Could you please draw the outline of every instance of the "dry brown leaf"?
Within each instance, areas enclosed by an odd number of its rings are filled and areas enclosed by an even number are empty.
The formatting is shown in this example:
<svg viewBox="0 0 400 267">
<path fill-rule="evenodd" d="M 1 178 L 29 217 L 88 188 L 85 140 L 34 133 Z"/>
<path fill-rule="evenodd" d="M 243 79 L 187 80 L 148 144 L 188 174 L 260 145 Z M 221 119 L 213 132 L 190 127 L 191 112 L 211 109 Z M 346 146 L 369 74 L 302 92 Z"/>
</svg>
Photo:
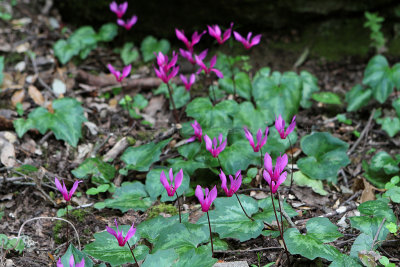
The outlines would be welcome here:
<svg viewBox="0 0 400 267">
<path fill-rule="evenodd" d="M 13 145 L 4 138 L 0 137 L 0 161 L 4 166 L 9 167 L 14 167 L 16 162 L 15 159 L 15 150 Z"/>
<path fill-rule="evenodd" d="M 31 84 L 28 88 L 28 93 L 29 95 L 37 105 L 43 105 L 44 103 L 44 98 L 40 91 L 34 86 L 32 85 Z"/>
<path fill-rule="evenodd" d="M 18 104 L 16 103 L 22 103 L 23 99 L 24 101 L 25 94 L 25 90 L 21 89 L 23 90 L 19 90 L 14 93 L 11 99 L 12 104 L 14 107 Z"/>
<path fill-rule="evenodd" d="M 11 74 L 9 73 L 3 73 L 4 76 L 3 79 L 2 89 L 10 88 L 13 84 L 13 78 Z"/>
<path fill-rule="evenodd" d="M 363 189 L 360 200 L 360 203 L 363 203 L 370 200 L 375 200 L 375 192 L 374 192 L 376 188 L 372 185 L 364 178 L 363 179 L 364 189 Z"/>
</svg>

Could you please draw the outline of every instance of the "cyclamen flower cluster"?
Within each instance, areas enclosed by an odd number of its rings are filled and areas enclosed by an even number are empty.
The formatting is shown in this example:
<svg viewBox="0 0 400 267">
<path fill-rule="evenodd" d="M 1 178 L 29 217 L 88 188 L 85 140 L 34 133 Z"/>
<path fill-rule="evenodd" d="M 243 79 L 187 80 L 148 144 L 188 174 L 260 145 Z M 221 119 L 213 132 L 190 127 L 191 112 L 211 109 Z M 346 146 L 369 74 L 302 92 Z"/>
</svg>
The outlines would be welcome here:
<svg viewBox="0 0 400 267">
<path fill-rule="evenodd" d="M 154 67 L 154 70 L 156 74 L 164 83 L 168 84 L 169 81 L 178 74 L 179 70 L 179 66 L 175 66 L 178 58 L 178 56 L 174 51 L 170 61 L 168 61 L 168 56 L 165 55 L 161 52 L 159 52 L 156 57 L 157 59 L 158 68 Z"/>
<path fill-rule="evenodd" d="M 111 3 L 110 4 L 110 10 L 116 14 L 118 19 L 117 20 L 117 24 L 123 27 L 127 30 L 129 30 L 133 27 L 132 26 L 136 24 L 137 20 L 138 19 L 136 15 L 134 15 L 129 19 L 125 21 L 122 18 L 126 11 L 128 7 L 128 2 L 125 2 L 119 5 L 114 1 Z"/>
</svg>

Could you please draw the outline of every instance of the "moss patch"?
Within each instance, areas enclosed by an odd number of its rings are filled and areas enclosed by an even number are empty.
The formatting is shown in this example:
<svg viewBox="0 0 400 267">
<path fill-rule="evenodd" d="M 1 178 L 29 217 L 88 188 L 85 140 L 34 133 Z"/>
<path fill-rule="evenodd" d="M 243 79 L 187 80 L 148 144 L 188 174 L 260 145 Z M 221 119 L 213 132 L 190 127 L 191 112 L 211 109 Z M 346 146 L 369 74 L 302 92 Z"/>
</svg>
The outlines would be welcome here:
<svg viewBox="0 0 400 267">
<path fill-rule="evenodd" d="M 169 214 L 173 216 L 178 214 L 178 209 L 174 206 L 170 204 L 161 203 L 161 204 L 151 207 L 148 212 L 148 218 L 152 218 L 156 217 L 161 213 Z"/>
</svg>

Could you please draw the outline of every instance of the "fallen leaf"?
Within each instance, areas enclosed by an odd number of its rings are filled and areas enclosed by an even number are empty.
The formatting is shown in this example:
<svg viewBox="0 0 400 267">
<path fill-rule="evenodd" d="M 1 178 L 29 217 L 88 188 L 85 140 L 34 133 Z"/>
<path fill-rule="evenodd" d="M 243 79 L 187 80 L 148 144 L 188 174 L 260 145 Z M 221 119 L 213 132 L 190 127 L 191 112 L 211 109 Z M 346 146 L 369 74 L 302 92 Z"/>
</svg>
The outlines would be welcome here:
<svg viewBox="0 0 400 267">
<path fill-rule="evenodd" d="M 31 85 L 28 88 L 28 93 L 29 95 L 37 105 L 43 105 L 44 103 L 44 98 L 42 94 L 35 86 Z"/>
<path fill-rule="evenodd" d="M 20 90 L 16 91 L 13 95 L 11 99 L 11 102 L 14 107 L 18 104 L 16 103 L 20 103 L 24 100 L 25 94 L 25 90 Z"/>
<path fill-rule="evenodd" d="M 375 200 L 375 192 L 374 192 L 376 188 L 370 184 L 367 180 L 363 178 L 364 189 L 363 189 L 360 200 L 360 203 L 363 203 L 370 200 Z"/>
<path fill-rule="evenodd" d="M 14 167 L 16 162 L 15 159 L 15 150 L 13 145 L 4 138 L 2 137 L 0 137 L 0 161 L 4 166 L 9 167 Z"/>
</svg>

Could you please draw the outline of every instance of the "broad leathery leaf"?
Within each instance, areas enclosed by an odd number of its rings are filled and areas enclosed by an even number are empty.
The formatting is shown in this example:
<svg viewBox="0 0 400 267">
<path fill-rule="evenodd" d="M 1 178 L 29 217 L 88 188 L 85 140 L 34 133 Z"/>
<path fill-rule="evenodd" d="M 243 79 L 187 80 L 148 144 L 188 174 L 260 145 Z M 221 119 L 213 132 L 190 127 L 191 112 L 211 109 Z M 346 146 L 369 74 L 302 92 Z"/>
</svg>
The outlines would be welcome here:
<svg viewBox="0 0 400 267">
<path fill-rule="evenodd" d="M 74 43 L 64 40 L 58 40 L 58 41 L 54 43 L 53 47 L 54 53 L 55 55 L 62 64 L 66 64 L 73 56 L 78 55 L 80 51 L 80 47 L 79 43 Z"/>
<path fill-rule="evenodd" d="M 251 102 L 246 101 L 239 104 L 239 108 L 238 112 L 234 116 L 233 126 L 238 129 L 242 133 L 244 133 L 243 128 L 245 126 L 253 133 L 255 138 L 257 130 L 261 128 L 264 134 L 266 126 L 271 124 L 275 119 L 275 115 L 271 113 L 268 109 L 263 109 L 255 108 Z M 256 138 L 253 139 L 256 140 Z"/>
<path fill-rule="evenodd" d="M 218 233 L 221 238 L 234 238 L 238 239 L 242 242 L 256 237 L 260 235 L 263 229 L 263 220 L 258 220 L 252 221 L 246 217 L 236 197 L 219 197 L 213 202 L 215 206 L 215 210 L 209 211 L 209 214 L 211 223 L 212 231 Z M 244 208 L 249 216 L 251 216 L 258 211 L 258 206 L 257 201 L 250 197 L 245 195 L 238 195 Z M 196 224 L 204 225 L 208 225 L 207 215 L 205 213 Z"/>
<path fill-rule="evenodd" d="M 396 99 L 397 100 L 392 101 L 392 105 L 393 107 L 396 111 L 397 116 L 400 118 L 400 97 Z"/>
<path fill-rule="evenodd" d="M 53 101 L 52 106 L 54 113 L 51 113 L 46 109 L 42 107 L 38 107 L 28 115 L 28 119 L 19 119 L 14 121 L 14 126 L 19 137 L 22 137 L 29 129 L 36 128 L 42 135 L 49 129 L 53 131 L 56 139 L 66 141 L 75 148 L 81 136 L 82 122 L 88 121 L 87 120 L 84 115 L 82 106 L 76 99 L 70 98 L 64 98 Z"/>
<path fill-rule="evenodd" d="M 293 173 L 293 179 L 296 184 L 300 186 L 306 186 L 311 188 L 314 192 L 324 196 L 328 194 L 328 192 L 323 189 L 323 185 L 321 180 L 315 180 L 308 177 L 300 171 L 298 171 Z"/>
<path fill-rule="evenodd" d="M 387 117 L 383 118 L 381 123 L 382 129 L 383 130 L 391 137 L 394 137 L 400 130 L 400 119 L 397 117 Z"/>
<path fill-rule="evenodd" d="M 195 249 L 192 249 L 181 255 L 178 261 L 172 266 L 175 267 L 185 267 L 189 266 L 194 267 L 212 267 L 218 260 L 214 258 L 212 258 L 212 255 L 210 246 L 201 246 Z"/>
<path fill-rule="evenodd" d="M 200 156 L 199 157 L 198 159 L 197 158 L 192 160 L 184 160 L 183 158 L 179 157 L 174 159 L 174 163 L 172 161 L 170 167 L 178 170 L 182 169 L 187 176 L 192 176 L 197 169 L 212 167 L 216 165 L 214 164 L 208 164 L 216 161 L 215 159 L 211 157 L 211 155 L 207 150 L 207 156 L 209 156 L 208 159 L 213 159 L 215 160 L 209 162 Z M 197 160 L 201 159 L 200 161 Z"/>
<path fill-rule="evenodd" d="M 362 165 L 365 172 L 365 176 L 372 184 L 381 188 L 384 188 L 386 183 L 390 181 L 390 180 L 394 175 L 399 174 L 400 170 L 399 165 L 398 167 L 399 161 L 392 158 L 386 151 L 381 151 L 373 156 L 369 164 L 364 160 Z"/>
<path fill-rule="evenodd" d="M 247 73 L 241 72 L 240 72 L 235 74 L 234 81 L 233 81 L 231 76 L 226 76 L 222 79 L 219 80 L 219 87 L 223 90 L 230 94 L 233 94 L 235 90 L 238 95 L 243 98 L 247 100 L 251 100 L 251 87 L 252 85 L 249 77 Z"/>
<path fill-rule="evenodd" d="M 258 220 L 262 220 L 268 222 L 266 223 L 271 223 L 276 220 L 272 202 L 270 197 L 269 197 L 258 201 L 258 205 L 262 210 L 263 211 L 258 213 L 253 216 L 253 217 Z M 288 203 L 284 202 L 283 203 L 283 207 L 284 211 L 288 214 L 289 217 L 293 217 L 298 215 L 299 214 L 295 211 L 293 209 Z M 276 210 L 278 218 L 280 217 L 280 214 L 278 210 L 279 209 L 279 205 L 278 200 L 274 198 L 274 204 L 277 210 Z"/>
<path fill-rule="evenodd" d="M 155 37 L 151 36 L 148 36 L 142 41 L 140 49 L 142 53 L 143 59 L 146 63 L 156 58 L 155 54 L 158 54 L 158 52 L 163 52 L 161 53 L 166 54 L 169 52 L 170 48 L 170 44 L 167 39 L 162 39 L 158 41 Z"/>
<path fill-rule="evenodd" d="M 302 87 L 302 95 L 300 103 L 301 107 L 306 108 L 307 108 L 311 107 L 312 103 L 310 100 L 312 94 L 318 91 L 319 91 L 318 82 L 317 78 L 313 75 L 307 71 L 301 71 L 300 76 Z"/>
<path fill-rule="evenodd" d="M 109 183 L 111 179 L 113 179 L 116 171 L 113 165 L 104 162 L 100 159 L 96 157 L 97 158 L 88 158 L 76 168 L 70 172 L 77 178 L 82 179 L 87 179 L 92 174 L 92 182 L 96 183 L 105 184 Z"/>
<path fill-rule="evenodd" d="M 388 197 L 390 197 L 391 201 L 395 203 L 400 203 L 400 187 L 396 186 L 393 187 L 386 191 L 384 195 Z"/>
<path fill-rule="evenodd" d="M 94 234 L 95 241 L 86 245 L 84 251 L 86 253 L 91 256 L 95 258 L 109 263 L 113 266 L 115 266 L 127 263 L 134 263 L 134 260 L 127 244 L 123 247 L 119 247 L 117 239 L 106 231 L 102 231 Z M 147 256 L 149 252 L 149 248 L 144 245 L 137 245 L 133 251 L 135 256 L 137 260 L 143 260 Z M 132 247 L 140 238 L 139 234 L 135 232 L 135 234 L 128 242 Z M 131 226 L 132 225 L 119 225 L 118 227 L 121 232 L 122 229 L 124 236 L 125 236 Z M 111 228 L 116 229 L 115 226 Z"/>
<path fill-rule="evenodd" d="M 382 217 L 378 217 L 362 216 L 355 216 L 353 217 L 349 217 L 350 222 L 352 227 L 357 229 L 359 230 L 366 235 L 375 237 L 376 234 L 383 219 Z M 385 240 L 389 232 L 385 225 L 389 225 L 386 221 L 384 225 L 379 233 L 378 238 L 379 239 L 376 239 L 381 241 Z"/>
<path fill-rule="evenodd" d="M 186 105 L 190 100 L 190 93 L 183 87 L 185 86 L 178 86 L 174 84 L 170 84 L 172 91 L 172 95 L 175 102 L 175 107 L 178 109 Z M 170 97 L 167 85 L 165 83 L 161 83 L 157 90 L 153 92 L 155 95 L 164 94 L 164 96 L 168 99 L 170 99 Z M 170 100 L 169 106 L 170 110 L 173 110 L 173 106 L 171 101 Z"/>
<path fill-rule="evenodd" d="M 99 41 L 108 42 L 113 40 L 118 33 L 118 26 L 114 23 L 108 23 L 103 25 L 102 25 L 98 32 L 96 36 L 96 39 Z"/>
<path fill-rule="evenodd" d="M 84 267 L 91 267 L 93 266 L 93 262 L 92 261 L 85 252 L 82 252 L 80 251 L 71 244 L 70 245 L 65 254 L 61 257 L 61 261 L 64 267 L 65 266 L 69 266 L 69 262 L 71 255 L 73 255 L 75 264 L 81 262 L 84 257 L 85 263 Z"/>
<path fill-rule="evenodd" d="M 147 256 L 144 262 L 141 266 L 142 267 L 152 267 L 156 266 L 171 267 L 174 262 L 178 259 L 178 255 L 175 253 L 174 249 L 167 249 L 165 250 L 159 250 L 156 252 L 152 254 L 147 255 Z"/>
<path fill-rule="evenodd" d="M 312 219 L 314 220 L 309 220 L 307 223 L 307 235 L 308 235 L 319 241 L 323 243 L 327 243 L 332 242 L 339 238 L 343 236 L 337 229 L 337 226 L 332 223 L 328 218 L 318 217 L 316 217 Z"/>
<path fill-rule="evenodd" d="M 222 164 L 222 168 L 226 174 L 230 174 L 234 175 L 238 170 L 243 170 L 243 171 L 247 169 L 249 165 L 257 165 L 260 161 L 260 154 L 254 152 L 252 148 L 249 144 L 247 140 L 242 140 L 244 141 L 239 141 L 232 144 L 228 146 L 220 153 L 219 158 Z"/>
<path fill-rule="evenodd" d="M 132 42 L 128 42 L 126 43 L 125 43 L 121 51 L 120 56 L 124 64 L 124 65 L 128 65 L 137 60 L 138 60 L 139 56 L 139 53 L 137 48 L 135 48 L 133 43 Z"/>
<path fill-rule="evenodd" d="M 356 239 L 353 243 L 352 248 L 351 246 L 350 256 L 354 258 L 358 258 L 358 253 L 361 251 L 370 251 L 373 243 L 373 237 L 367 234 L 363 233 L 361 233 Z"/>
<path fill-rule="evenodd" d="M 0 56 L 0 85 L 2 85 L 4 77 L 3 71 L 4 67 L 4 56 Z"/>
<path fill-rule="evenodd" d="M 358 206 L 358 210 L 363 214 L 366 215 L 375 216 L 383 218 L 386 218 L 387 223 L 388 222 L 396 222 L 396 217 L 394 214 L 392 209 L 388 206 L 389 202 L 388 199 L 382 198 L 382 199 L 367 201 L 363 203 Z"/>
<path fill-rule="evenodd" d="M 161 150 L 171 141 L 171 137 L 158 143 L 151 142 L 147 144 L 136 147 L 131 147 L 127 148 L 121 157 L 121 160 L 125 162 L 127 165 L 125 169 L 131 170 L 135 170 L 145 172 L 143 171 L 148 171 L 150 167 L 153 163 L 158 161 L 161 154 Z"/>
<path fill-rule="evenodd" d="M 372 90 L 370 89 L 364 89 L 362 85 L 358 84 L 357 83 L 350 91 L 346 93 L 345 99 L 348 105 L 346 109 L 348 113 L 349 112 L 355 111 L 368 104 L 372 96 Z"/>
<path fill-rule="evenodd" d="M 156 243 L 156 241 L 161 233 L 163 233 L 164 229 L 168 228 L 173 225 L 178 225 L 179 223 L 179 218 L 177 214 L 176 216 L 168 217 L 159 216 L 155 218 L 141 222 L 137 227 L 137 230 L 141 237 L 146 239 L 151 243 Z M 187 223 L 189 214 L 185 213 L 186 214 L 182 214 L 182 221 Z"/>
<path fill-rule="evenodd" d="M 342 104 L 342 102 L 341 98 L 337 94 L 330 92 L 321 92 L 319 93 L 314 93 L 313 92 L 312 97 L 315 101 L 320 102 L 325 104 L 340 105 Z"/>
</svg>

